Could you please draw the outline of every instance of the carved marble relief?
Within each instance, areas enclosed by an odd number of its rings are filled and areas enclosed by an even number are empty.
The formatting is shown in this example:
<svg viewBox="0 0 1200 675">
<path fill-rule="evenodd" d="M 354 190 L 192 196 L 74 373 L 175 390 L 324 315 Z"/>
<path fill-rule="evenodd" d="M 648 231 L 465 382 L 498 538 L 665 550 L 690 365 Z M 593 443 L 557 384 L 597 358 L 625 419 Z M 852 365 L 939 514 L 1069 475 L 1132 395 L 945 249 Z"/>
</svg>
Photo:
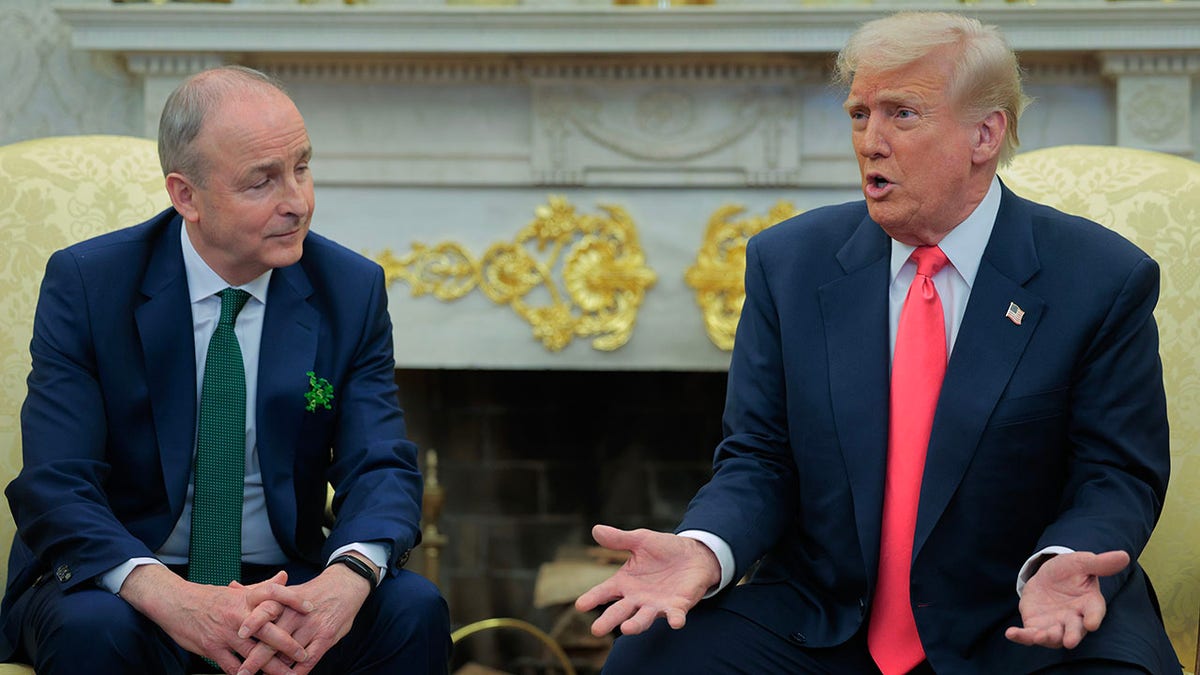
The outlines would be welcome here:
<svg viewBox="0 0 1200 675">
<path fill-rule="evenodd" d="M 533 177 L 536 182 L 553 185 L 702 185 L 769 186 L 799 184 L 801 117 L 797 84 L 811 73 L 797 65 L 755 67 L 733 64 L 631 63 L 598 67 L 579 72 L 566 66 L 530 74 L 533 103 Z"/>
</svg>

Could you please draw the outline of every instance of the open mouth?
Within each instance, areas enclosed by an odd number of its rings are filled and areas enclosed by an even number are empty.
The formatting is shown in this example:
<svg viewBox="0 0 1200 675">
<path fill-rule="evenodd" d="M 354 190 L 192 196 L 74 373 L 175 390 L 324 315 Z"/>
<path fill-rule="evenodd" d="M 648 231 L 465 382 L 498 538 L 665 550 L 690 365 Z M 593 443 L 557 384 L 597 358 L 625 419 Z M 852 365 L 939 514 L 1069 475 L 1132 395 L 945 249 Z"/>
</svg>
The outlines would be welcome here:
<svg viewBox="0 0 1200 675">
<path fill-rule="evenodd" d="M 874 199 L 883 199 L 891 190 L 892 182 L 887 178 L 879 174 L 870 173 L 865 176 L 863 190 L 866 197 Z"/>
</svg>

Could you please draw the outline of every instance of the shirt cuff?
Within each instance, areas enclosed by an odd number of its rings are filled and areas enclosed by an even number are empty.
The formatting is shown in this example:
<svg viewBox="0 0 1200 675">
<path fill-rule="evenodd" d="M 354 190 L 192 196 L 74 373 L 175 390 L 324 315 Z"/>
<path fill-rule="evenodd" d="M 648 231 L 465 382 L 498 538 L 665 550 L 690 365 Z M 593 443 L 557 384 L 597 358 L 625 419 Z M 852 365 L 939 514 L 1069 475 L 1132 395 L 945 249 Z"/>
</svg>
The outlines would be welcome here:
<svg viewBox="0 0 1200 675">
<path fill-rule="evenodd" d="M 363 555 L 379 569 L 377 585 L 382 582 L 388 572 L 387 563 L 390 558 L 390 546 L 382 543 L 360 543 L 356 542 L 338 548 L 331 554 L 327 563 L 342 554 L 353 551 Z"/>
<path fill-rule="evenodd" d="M 163 563 L 155 558 L 140 557 L 131 559 L 120 565 L 102 574 L 96 578 L 96 584 L 114 594 L 118 594 L 129 574 L 138 566 L 152 564 L 164 565 Z"/>
<path fill-rule="evenodd" d="M 1026 561 L 1019 572 L 1016 584 L 1016 594 L 1021 597 L 1024 587 L 1029 580 L 1046 560 L 1058 554 L 1066 554 L 1075 552 L 1074 550 L 1066 547 L 1058 546 L 1048 546 L 1037 552 Z"/>
<path fill-rule="evenodd" d="M 679 536 L 697 540 L 711 550 L 716 557 L 720 567 L 721 575 L 720 582 L 703 596 L 703 600 L 712 597 L 729 585 L 733 578 L 735 564 L 730 546 L 719 536 L 703 530 L 686 530 L 677 534 Z"/>
</svg>

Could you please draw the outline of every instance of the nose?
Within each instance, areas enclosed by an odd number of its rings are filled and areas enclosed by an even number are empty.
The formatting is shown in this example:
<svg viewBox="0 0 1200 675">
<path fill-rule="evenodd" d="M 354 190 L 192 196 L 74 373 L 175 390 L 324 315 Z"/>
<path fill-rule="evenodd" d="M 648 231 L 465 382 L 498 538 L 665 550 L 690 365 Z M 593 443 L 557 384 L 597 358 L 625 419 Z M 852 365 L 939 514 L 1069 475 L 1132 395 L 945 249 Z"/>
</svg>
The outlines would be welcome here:
<svg viewBox="0 0 1200 675">
<path fill-rule="evenodd" d="M 872 116 L 867 119 L 865 126 L 856 134 L 856 143 L 858 152 L 863 156 L 869 158 L 886 156 L 890 154 L 890 148 L 882 122 L 876 121 L 877 116 Z"/>
<path fill-rule="evenodd" d="M 278 211 L 280 215 L 301 218 L 307 217 L 310 213 L 312 208 L 311 191 L 306 180 L 292 176 L 282 182 L 280 201 L 278 205 Z"/>
</svg>

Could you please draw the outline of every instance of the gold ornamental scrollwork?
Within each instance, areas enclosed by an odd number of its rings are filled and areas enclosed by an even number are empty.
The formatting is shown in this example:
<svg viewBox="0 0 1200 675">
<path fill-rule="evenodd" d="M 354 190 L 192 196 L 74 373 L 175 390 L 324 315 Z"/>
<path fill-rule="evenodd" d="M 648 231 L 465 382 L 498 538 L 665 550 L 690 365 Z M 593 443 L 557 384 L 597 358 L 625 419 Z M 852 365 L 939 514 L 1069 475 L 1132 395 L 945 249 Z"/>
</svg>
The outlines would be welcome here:
<svg viewBox="0 0 1200 675">
<path fill-rule="evenodd" d="M 731 204 L 720 207 L 710 217 L 704 240 L 693 265 L 686 271 L 685 282 L 696 291 L 696 301 L 702 311 L 707 335 L 718 348 L 728 351 L 733 349 L 736 328 L 745 298 L 744 276 L 746 263 L 746 245 L 751 236 L 798 213 L 796 207 L 788 201 L 781 200 L 765 215 L 735 218 L 746 211 L 743 206 Z"/>
<path fill-rule="evenodd" d="M 590 338 L 593 349 L 612 352 L 629 342 L 645 292 L 657 282 L 657 274 L 647 267 L 634 222 L 623 208 L 601 204 L 602 215 L 581 214 L 563 197 L 553 196 L 535 210 L 535 218 L 509 242 L 495 243 L 478 259 L 459 243 L 445 242 L 434 245 L 414 243 L 410 252 L 400 257 L 386 249 L 374 258 L 384 269 L 388 284 L 400 279 L 409 285 L 413 296 L 432 295 L 442 301 L 454 301 L 479 287 L 494 304 L 508 305 L 532 327 L 533 335 L 548 351 L 559 352 L 576 338 Z M 561 284 L 555 277 L 555 270 L 561 274 Z"/>
</svg>

